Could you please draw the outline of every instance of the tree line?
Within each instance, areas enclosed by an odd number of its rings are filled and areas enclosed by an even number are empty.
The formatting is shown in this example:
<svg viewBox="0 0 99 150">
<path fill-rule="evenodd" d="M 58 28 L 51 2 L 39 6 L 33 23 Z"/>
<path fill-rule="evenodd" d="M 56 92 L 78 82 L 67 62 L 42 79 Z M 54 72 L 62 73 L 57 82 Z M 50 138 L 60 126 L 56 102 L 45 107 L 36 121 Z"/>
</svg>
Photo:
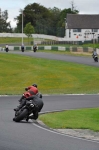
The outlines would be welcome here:
<svg viewBox="0 0 99 150">
<path fill-rule="evenodd" d="M 8 16 L 8 11 L 7 10 L 3 11 L 2 12 L 0 8 L 0 31 L 1 33 L 6 32 L 12 32 L 12 30 L 10 22 L 7 22 Z"/>
<path fill-rule="evenodd" d="M 72 8 L 65 9 L 62 10 L 56 7 L 52 8 L 47 8 L 37 3 L 32 3 L 34 4 L 29 4 L 22 10 L 21 11 L 20 9 L 20 14 L 14 18 L 17 22 L 17 25 L 13 32 L 18 33 L 22 33 L 22 11 L 23 11 L 23 28 L 25 28 L 28 23 L 31 23 L 34 29 L 33 28 L 34 33 L 39 34 L 53 35 L 56 36 L 64 37 L 65 33 L 65 23 L 66 15 L 67 13 L 76 14 L 78 13 L 78 10 L 74 9 L 71 9 L 74 8 L 74 4 L 72 2 Z M 8 23 L 9 25 L 9 29 L 6 22 L 5 23 L 7 28 L 5 29 L 0 30 L 2 32 L 8 32 L 10 30 L 11 32 L 10 23 Z M 3 19 L 6 21 L 6 19 L 8 18 Z M 0 21 L 1 23 L 1 19 Z"/>
</svg>

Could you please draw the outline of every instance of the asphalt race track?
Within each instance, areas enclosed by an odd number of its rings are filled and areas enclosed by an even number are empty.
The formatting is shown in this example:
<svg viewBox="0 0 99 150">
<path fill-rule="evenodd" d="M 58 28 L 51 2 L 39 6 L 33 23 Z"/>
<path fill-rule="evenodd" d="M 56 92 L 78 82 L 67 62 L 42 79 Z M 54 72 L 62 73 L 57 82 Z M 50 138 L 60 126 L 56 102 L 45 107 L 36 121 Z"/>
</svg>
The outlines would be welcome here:
<svg viewBox="0 0 99 150">
<path fill-rule="evenodd" d="M 18 100 L 21 96 L 0 96 L 0 150 L 99 150 L 99 142 L 88 140 L 81 138 L 74 137 L 62 134 L 54 131 L 55 130 L 49 129 L 49 128 L 39 124 L 37 121 L 32 121 L 30 120 L 27 124 L 26 120 L 19 123 L 13 122 L 14 113 L 13 108 L 15 108 L 18 104 Z M 58 95 L 60 96 L 55 95 L 51 96 L 49 95 L 47 96 L 43 96 L 44 104 L 44 108 L 43 106 L 42 112 L 57 111 L 65 110 L 67 109 L 88 108 L 95 107 L 99 107 L 99 95 Z M 68 56 L 61 55 L 63 56 L 53 54 L 37 52 L 38 53 L 28 52 L 23 52 L 25 53 L 19 52 L 8 52 L 10 53 L 14 53 L 26 55 L 33 57 L 38 57 L 50 59 L 57 59 L 66 61 L 75 62 L 83 64 L 90 65 L 98 67 L 99 63 L 95 63 L 92 58 Z"/>
<path fill-rule="evenodd" d="M 61 62 L 61 60 L 69 62 L 73 62 L 81 64 L 84 64 L 92 66 L 99 67 L 99 63 L 95 63 L 93 59 L 94 58 L 89 57 L 91 58 L 87 57 L 82 57 L 76 56 L 64 55 L 54 54 L 41 52 L 37 52 L 35 53 L 31 51 L 32 52 L 23 52 L 23 53 L 19 51 L 10 51 L 7 53 L 12 53 L 24 55 L 32 57 L 43 58 L 45 58 L 55 60 L 60 60 Z"/>
</svg>

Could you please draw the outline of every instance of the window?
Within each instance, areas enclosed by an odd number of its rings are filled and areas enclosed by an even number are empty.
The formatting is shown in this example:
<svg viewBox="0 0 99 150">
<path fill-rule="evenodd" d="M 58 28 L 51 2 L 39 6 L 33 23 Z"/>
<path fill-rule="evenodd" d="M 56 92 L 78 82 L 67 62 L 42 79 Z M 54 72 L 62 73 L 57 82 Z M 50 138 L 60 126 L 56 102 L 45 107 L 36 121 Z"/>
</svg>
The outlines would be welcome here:
<svg viewBox="0 0 99 150">
<path fill-rule="evenodd" d="M 73 29 L 73 32 L 81 32 L 81 29 Z"/>
<path fill-rule="evenodd" d="M 98 29 L 92 29 L 92 32 L 98 32 Z"/>
<path fill-rule="evenodd" d="M 71 30 L 69 30 L 69 39 L 71 36 Z"/>
</svg>

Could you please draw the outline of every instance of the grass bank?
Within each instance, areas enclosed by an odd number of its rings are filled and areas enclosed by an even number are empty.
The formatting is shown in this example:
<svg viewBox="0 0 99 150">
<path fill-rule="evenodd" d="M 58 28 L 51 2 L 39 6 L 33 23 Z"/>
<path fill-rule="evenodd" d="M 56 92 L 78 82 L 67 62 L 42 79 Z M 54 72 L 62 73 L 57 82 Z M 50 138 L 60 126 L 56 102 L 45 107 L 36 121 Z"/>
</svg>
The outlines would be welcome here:
<svg viewBox="0 0 99 150">
<path fill-rule="evenodd" d="M 3 44 L 15 44 L 19 43 L 21 46 L 22 41 L 22 38 L 20 37 L 0 37 L 0 43 Z M 30 37 L 28 40 L 28 37 L 24 37 L 26 38 L 23 38 L 25 44 L 26 43 L 28 45 L 30 45 L 30 42 L 33 41 L 33 38 Z"/>
<path fill-rule="evenodd" d="M 22 42 L 22 38 L 20 37 L 0 37 L 0 43 L 3 44 L 10 44 L 15 43 L 13 44 L 17 43 L 15 44 L 20 43 L 20 46 Z M 86 47 L 99 48 L 99 43 L 86 43 L 81 45 L 73 44 L 53 44 L 55 45 L 51 44 L 54 46 L 60 46 L 71 47 L 69 46 L 76 47 Z M 28 37 L 24 37 L 23 40 L 23 41 L 25 44 L 26 45 L 31 45 L 31 43 L 33 40 L 33 39 L 31 36 L 28 40 Z M 51 40 L 45 39 L 45 41 L 49 41 Z M 39 40 L 37 39 L 39 38 L 35 39 L 35 40 Z M 43 39 L 38 39 L 41 40 Z"/>
<path fill-rule="evenodd" d="M 61 112 L 52 113 L 41 115 L 40 114 L 39 119 L 43 121 L 45 124 L 51 128 L 58 129 L 89 129 L 94 131 L 98 131 L 99 133 L 99 108 L 90 108 L 86 109 L 82 109 L 74 110 L 69 110 Z"/>
<path fill-rule="evenodd" d="M 22 94 L 24 87 L 33 83 L 37 83 L 38 85 L 39 90 L 44 94 L 57 94 L 62 93 L 66 94 L 79 93 L 91 93 L 96 94 L 94 93 L 99 93 L 99 78 L 98 73 L 99 75 L 99 69 L 95 67 L 73 63 L 65 62 L 63 61 L 51 60 L 29 57 L 7 53 L 0 53 L 0 94 Z"/>
</svg>

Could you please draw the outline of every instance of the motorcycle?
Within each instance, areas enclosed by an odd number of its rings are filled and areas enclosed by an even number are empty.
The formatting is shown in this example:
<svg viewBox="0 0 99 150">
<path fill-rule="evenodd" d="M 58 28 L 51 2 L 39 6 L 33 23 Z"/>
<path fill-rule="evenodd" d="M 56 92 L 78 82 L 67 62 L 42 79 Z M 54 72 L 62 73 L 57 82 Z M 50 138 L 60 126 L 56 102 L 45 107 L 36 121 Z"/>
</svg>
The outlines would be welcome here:
<svg viewBox="0 0 99 150">
<path fill-rule="evenodd" d="M 94 55 L 93 58 L 95 62 L 98 62 L 98 56 L 96 55 Z"/>
<path fill-rule="evenodd" d="M 37 50 L 37 46 L 33 46 L 33 51 L 36 52 Z"/>
<path fill-rule="evenodd" d="M 13 121 L 18 122 L 20 122 L 22 120 L 27 120 L 25 119 L 29 118 L 30 115 L 33 114 L 33 113 L 36 109 L 35 103 L 34 105 L 32 100 L 29 101 L 26 101 L 26 105 L 21 108 L 20 110 L 16 111 L 15 112 L 15 118 L 14 116 Z"/>
<path fill-rule="evenodd" d="M 4 51 L 8 52 L 9 51 L 8 47 L 4 49 L 6 50 Z"/>
<path fill-rule="evenodd" d="M 21 47 L 21 51 L 24 52 L 24 47 Z"/>
</svg>

